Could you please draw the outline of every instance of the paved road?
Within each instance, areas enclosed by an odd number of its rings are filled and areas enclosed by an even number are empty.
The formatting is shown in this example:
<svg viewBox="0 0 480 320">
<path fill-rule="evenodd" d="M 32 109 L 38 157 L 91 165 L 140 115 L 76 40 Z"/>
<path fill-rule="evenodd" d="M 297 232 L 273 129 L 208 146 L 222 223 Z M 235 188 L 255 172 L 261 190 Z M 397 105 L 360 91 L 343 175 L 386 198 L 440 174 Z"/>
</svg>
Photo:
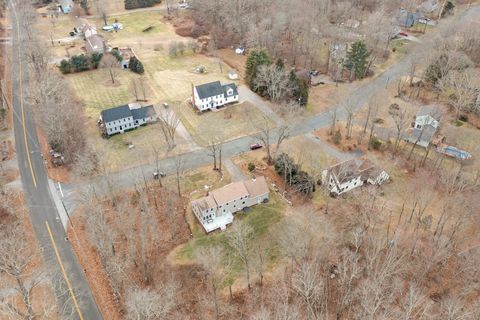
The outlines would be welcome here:
<svg viewBox="0 0 480 320">
<path fill-rule="evenodd" d="M 101 315 L 89 288 L 81 267 L 75 257 L 69 243 L 66 239 L 64 229 L 57 217 L 57 212 L 49 190 L 47 177 L 40 151 L 32 113 L 25 98 L 28 84 L 28 73 L 27 66 L 21 64 L 20 56 L 24 51 L 23 47 L 26 41 L 22 37 L 17 18 L 14 0 L 9 0 L 9 7 L 12 19 L 13 31 L 12 69 L 13 91 L 14 133 L 18 164 L 21 175 L 21 179 L 32 224 L 40 247 L 42 252 L 47 271 L 51 273 L 59 284 L 56 291 L 60 308 L 72 313 L 76 319 L 102 319 Z"/>
</svg>

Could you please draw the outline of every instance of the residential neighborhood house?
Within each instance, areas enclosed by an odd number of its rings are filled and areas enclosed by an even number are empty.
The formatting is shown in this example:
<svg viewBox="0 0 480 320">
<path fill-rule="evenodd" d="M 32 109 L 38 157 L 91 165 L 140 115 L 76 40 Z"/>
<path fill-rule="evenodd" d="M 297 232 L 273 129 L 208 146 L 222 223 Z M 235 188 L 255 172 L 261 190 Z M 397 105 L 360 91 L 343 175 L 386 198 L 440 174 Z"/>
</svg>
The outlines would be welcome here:
<svg viewBox="0 0 480 320">
<path fill-rule="evenodd" d="M 227 225 L 233 223 L 233 213 L 243 210 L 254 205 L 263 203 L 268 201 L 269 197 L 269 189 L 265 177 L 261 176 L 254 179 L 235 182 L 218 189 L 212 191 L 206 196 L 191 202 L 192 206 L 192 210 L 196 217 L 207 233 L 217 229 L 225 230 Z"/>
<path fill-rule="evenodd" d="M 416 144 L 426 148 L 430 145 L 436 133 L 439 126 L 439 122 L 441 118 L 441 110 L 437 106 L 431 105 L 427 105 L 419 108 L 418 112 L 417 112 L 413 129 L 409 137 L 408 136 L 408 141 Z"/>
<path fill-rule="evenodd" d="M 230 103 L 238 102 L 239 100 L 237 86 L 233 83 L 221 85 L 220 81 L 213 82 L 196 86 L 193 87 L 192 100 L 193 105 L 198 108 L 199 111 L 203 111 L 207 110 L 216 109 Z"/>
<path fill-rule="evenodd" d="M 134 129 L 140 126 L 156 120 L 156 114 L 152 105 L 143 107 L 132 104 L 129 104 L 103 110 L 100 117 L 101 126 L 105 135 L 110 136 L 119 133 Z"/>
<path fill-rule="evenodd" d="M 58 7 L 61 12 L 65 14 L 71 13 L 74 5 L 73 0 L 59 0 L 59 2 Z"/>
<path fill-rule="evenodd" d="M 87 53 L 91 53 L 95 52 L 100 53 L 104 53 L 105 49 L 105 43 L 104 39 L 101 35 L 95 34 L 91 36 L 90 36 L 85 39 L 85 49 Z"/>
<path fill-rule="evenodd" d="M 412 12 L 402 8 L 399 11 L 396 18 L 398 23 L 401 27 L 405 27 L 408 28 L 412 27 L 415 23 L 421 16 L 420 14 L 416 12 Z"/>
<path fill-rule="evenodd" d="M 389 175 L 384 170 L 374 166 L 372 162 L 368 160 L 363 161 L 359 166 L 355 160 L 356 159 L 351 159 L 337 164 L 327 169 L 322 172 L 322 184 L 330 193 L 332 195 L 336 196 L 361 186 L 367 183 L 374 185 L 380 185 L 389 179 Z"/>
</svg>

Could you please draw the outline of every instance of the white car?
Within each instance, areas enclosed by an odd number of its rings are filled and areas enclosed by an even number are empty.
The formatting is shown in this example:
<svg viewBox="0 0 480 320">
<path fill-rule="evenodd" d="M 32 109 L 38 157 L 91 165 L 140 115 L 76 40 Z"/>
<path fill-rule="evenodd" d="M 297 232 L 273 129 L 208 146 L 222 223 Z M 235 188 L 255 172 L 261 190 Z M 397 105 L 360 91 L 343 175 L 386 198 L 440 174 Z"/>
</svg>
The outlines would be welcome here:
<svg viewBox="0 0 480 320">
<path fill-rule="evenodd" d="M 109 25 L 105 25 L 107 26 L 103 26 L 102 29 L 104 31 L 108 32 L 112 32 L 114 31 L 114 27 Z"/>
</svg>

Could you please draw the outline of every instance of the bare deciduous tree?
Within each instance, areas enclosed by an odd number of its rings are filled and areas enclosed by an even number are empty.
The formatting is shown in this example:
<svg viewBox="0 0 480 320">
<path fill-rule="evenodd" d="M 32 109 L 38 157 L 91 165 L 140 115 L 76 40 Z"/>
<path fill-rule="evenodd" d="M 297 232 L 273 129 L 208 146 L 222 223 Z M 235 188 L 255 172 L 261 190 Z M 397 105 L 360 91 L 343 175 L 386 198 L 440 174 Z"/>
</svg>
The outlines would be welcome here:
<svg viewBox="0 0 480 320">
<path fill-rule="evenodd" d="M 244 264 L 247 280 L 248 289 L 251 290 L 250 275 L 251 262 L 252 250 L 252 243 L 254 232 L 252 227 L 245 223 L 239 222 L 232 227 L 227 235 L 228 243 L 234 250 L 237 256 L 242 262 Z"/>
<path fill-rule="evenodd" d="M 152 320 L 165 318 L 177 305 L 176 297 L 178 289 L 176 285 L 170 283 L 163 285 L 157 285 L 155 289 L 144 289 L 140 288 L 132 289 L 127 292 L 127 318 L 133 320 Z"/>
<path fill-rule="evenodd" d="M 268 95 L 273 101 L 279 101 L 285 97 L 293 91 L 293 87 L 289 77 L 289 74 L 284 70 L 278 67 L 274 64 L 270 65 L 261 65 L 258 70 L 255 80 L 254 86 L 257 88 L 261 87 L 265 87 Z"/>
<path fill-rule="evenodd" d="M 224 255 L 222 249 L 218 246 L 210 246 L 199 249 L 197 255 L 197 259 L 205 271 L 207 279 L 210 289 L 212 293 L 215 309 L 216 319 L 219 319 L 220 315 L 220 311 L 219 290 L 227 274 L 227 269 L 224 264 Z"/>
<path fill-rule="evenodd" d="M 104 54 L 101 60 L 100 65 L 102 67 L 108 70 L 109 75 L 113 85 L 114 84 L 118 75 L 119 65 L 119 63 L 116 57 L 111 54 Z"/>
<path fill-rule="evenodd" d="M 158 118 L 162 132 L 167 143 L 169 152 L 175 147 L 175 134 L 180 121 L 176 115 L 172 110 L 162 110 L 159 115 Z"/>
</svg>

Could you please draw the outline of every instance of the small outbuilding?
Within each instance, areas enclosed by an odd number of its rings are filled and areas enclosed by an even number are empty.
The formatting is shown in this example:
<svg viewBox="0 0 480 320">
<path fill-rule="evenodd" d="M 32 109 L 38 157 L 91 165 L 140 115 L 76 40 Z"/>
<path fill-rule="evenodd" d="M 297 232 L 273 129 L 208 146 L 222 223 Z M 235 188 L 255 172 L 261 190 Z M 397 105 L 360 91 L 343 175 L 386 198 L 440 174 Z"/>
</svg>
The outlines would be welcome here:
<svg viewBox="0 0 480 320">
<path fill-rule="evenodd" d="M 240 77 L 238 77 L 238 73 L 234 70 L 232 69 L 228 71 L 228 78 L 231 80 L 236 80 Z"/>
</svg>

